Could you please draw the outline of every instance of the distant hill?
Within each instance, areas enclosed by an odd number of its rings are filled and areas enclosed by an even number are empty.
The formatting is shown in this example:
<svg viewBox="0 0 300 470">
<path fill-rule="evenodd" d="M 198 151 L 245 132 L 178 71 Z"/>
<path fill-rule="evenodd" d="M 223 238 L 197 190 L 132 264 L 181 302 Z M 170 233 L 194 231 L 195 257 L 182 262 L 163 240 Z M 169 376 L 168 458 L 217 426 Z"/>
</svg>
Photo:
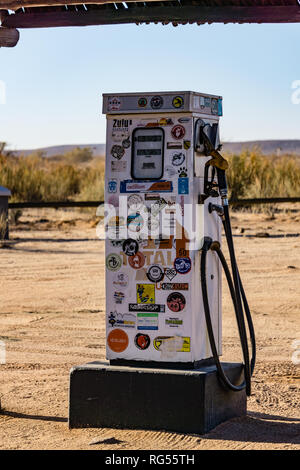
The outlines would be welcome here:
<svg viewBox="0 0 300 470">
<path fill-rule="evenodd" d="M 222 149 L 225 151 L 233 153 L 240 153 L 244 149 L 260 148 L 261 152 L 266 155 L 271 154 L 300 154 L 300 140 L 263 140 L 259 141 L 233 142 L 224 142 Z"/>
<path fill-rule="evenodd" d="M 13 152 L 17 155 L 22 155 L 26 156 L 38 151 L 40 151 L 44 153 L 46 157 L 50 158 L 56 155 L 60 155 L 72 150 L 78 147 L 81 148 L 90 147 L 93 151 L 93 156 L 105 156 L 105 144 L 79 144 L 77 145 L 65 145 L 53 146 L 35 149 L 23 150 Z"/>
<path fill-rule="evenodd" d="M 287 153 L 292 154 L 300 154 L 300 140 L 260 140 L 256 141 L 234 142 L 223 142 L 223 150 L 227 152 L 238 153 L 247 148 L 249 149 L 259 147 L 263 154 L 283 154 Z M 59 154 L 63 154 L 77 147 L 83 148 L 84 147 L 88 147 L 92 148 L 94 156 L 103 156 L 105 153 L 105 144 L 80 144 L 78 145 L 66 145 L 54 146 L 36 149 L 25 150 L 21 150 L 14 152 L 18 155 L 25 155 L 25 156 L 37 151 L 43 151 L 46 157 L 51 157 Z"/>
</svg>

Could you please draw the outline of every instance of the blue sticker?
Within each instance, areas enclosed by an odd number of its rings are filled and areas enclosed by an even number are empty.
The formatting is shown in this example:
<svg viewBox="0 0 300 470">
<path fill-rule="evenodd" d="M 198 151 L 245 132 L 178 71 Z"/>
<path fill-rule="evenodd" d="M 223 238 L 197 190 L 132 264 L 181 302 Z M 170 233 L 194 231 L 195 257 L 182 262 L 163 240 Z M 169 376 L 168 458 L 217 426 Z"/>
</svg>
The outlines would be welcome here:
<svg viewBox="0 0 300 470">
<path fill-rule="evenodd" d="M 117 180 L 109 180 L 108 183 L 108 192 L 111 193 L 116 193 L 117 191 Z"/>
<path fill-rule="evenodd" d="M 181 274 L 187 274 L 191 269 L 192 262 L 190 258 L 189 257 L 185 257 L 179 258 L 179 257 L 175 259 L 174 263 L 174 267 L 177 272 Z"/>
<path fill-rule="evenodd" d="M 178 180 L 178 194 L 189 194 L 189 178 L 183 177 L 179 177 Z"/>
<path fill-rule="evenodd" d="M 120 182 L 120 193 L 129 193 L 160 192 L 172 192 L 173 188 L 172 181 L 164 180 L 138 180 L 140 181 L 132 180 L 125 180 Z"/>
<path fill-rule="evenodd" d="M 222 99 L 219 99 L 218 102 L 218 116 L 222 116 L 223 115 L 222 104 Z"/>
</svg>

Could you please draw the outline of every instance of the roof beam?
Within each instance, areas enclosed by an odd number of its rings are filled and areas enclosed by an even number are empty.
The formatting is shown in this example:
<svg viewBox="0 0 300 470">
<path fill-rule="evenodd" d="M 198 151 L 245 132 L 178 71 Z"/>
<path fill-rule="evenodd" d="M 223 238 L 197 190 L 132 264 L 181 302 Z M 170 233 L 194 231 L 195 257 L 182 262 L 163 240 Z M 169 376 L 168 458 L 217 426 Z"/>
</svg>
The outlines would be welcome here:
<svg viewBox="0 0 300 470">
<path fill-rule="evenodd" d="M 285 23 L 300 22 L 300 6 L 271 6 L 265 7 L 261 6 L 241 7 L 211 7 L 195 6 L 191 5 L 187 6 L 165 6 L 133 7 L 126 9 L 107 9 L 98 7 L 98 9 L 88 8 L 85 12 L 84 10 L 76 11 L 58 11 L 54 9 L 50 12 L 48 7 L 44 12 L 40 8 L 35 13 L 33 8 L 30 11 L 20 12 L 6 16 L 2 22 L 2 26 L 16 28 L 43 28 L 47 27 L 101 25 L 135 23 L 164 22 L 166 23 L 171 22 L 176 23 L 187 22 L 210 23 L 214 22 L 227 23 Z"/>
</svg>

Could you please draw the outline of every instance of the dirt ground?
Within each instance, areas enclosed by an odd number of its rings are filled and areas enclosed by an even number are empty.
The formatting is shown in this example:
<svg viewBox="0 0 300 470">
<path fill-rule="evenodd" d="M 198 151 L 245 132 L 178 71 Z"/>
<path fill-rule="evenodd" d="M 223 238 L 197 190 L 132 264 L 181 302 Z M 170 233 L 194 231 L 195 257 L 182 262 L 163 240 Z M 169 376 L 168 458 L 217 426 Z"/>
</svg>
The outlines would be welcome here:
<svg viewBox="0 0 300 470">
<path fill-rule="evenodd" d="M 300 365 L 293 364 L 293 342 L 300 340 L 300 207 L 296 210 L 282 210 L 274 215 L 243 212 L 234 212 L 233 219 L 236 251 L 242 277 L 252 311 L 257 337 L 257 364 L 253 380 L 253 393 L 248 402 L 248 413 L 246 417 L 226 422 L 204 436 L 152 431 L 104 429 L 68 430 L 68 400 L 69 372 L 72 366 L 92 361 L 105 359 L 104 282 L 104 243 L 96 238 L 95 222 L 89 213 L 48 210 L 24 211 L 19 224 L 11 228 L 11 243 L 0 249 L 1 276 L 0 281 L 0 340 L 6 345 L 6 364 L 0 365 L 0 392 L 2 407 L 0 415 L 0 449 L 98 449 L 127 450 L 264 449 L 300 449 Z M 224 287 L 224 359 L 238 361 L 241 357 L 228 290 Z"/>
</svg>

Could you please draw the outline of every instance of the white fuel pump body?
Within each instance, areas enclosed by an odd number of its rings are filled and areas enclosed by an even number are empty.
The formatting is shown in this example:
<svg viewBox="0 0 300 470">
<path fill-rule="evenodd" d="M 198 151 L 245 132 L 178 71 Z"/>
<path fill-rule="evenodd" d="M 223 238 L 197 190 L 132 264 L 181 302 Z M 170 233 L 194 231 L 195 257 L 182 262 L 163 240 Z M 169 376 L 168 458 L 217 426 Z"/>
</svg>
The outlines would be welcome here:
<svg viewBox="0 0 300 470">
<path fill-rule="evenodd" d="M 110 361 L 127 361 L 194 364 L 211 357 L 202 300 L 200 277 L 200 250 L 205 236 L 221 242 L 221 222 L 217 214 L 208 212 L 208 202 L 218 203 L 218 198 L 209 198 L 199 204 L 199 197 L 203 192 L 205 163 L 210 157 L 198 156 L 194 150 L 194 131 L 197 118 L 211 124 L 218 124 L 222 111 L 222 97 L 192 92 L 162 92 L 103 95 L 103 111 L 107 116 L 105 195 L 106 211 L 105 223 L 106 237 L 106 354 Z M 213 325 L 219 354 L 221 354 L 221 275 L 219 263 L 214 253 L 209 252 L 207 262 L 207 285 Z"/>
</svg>

